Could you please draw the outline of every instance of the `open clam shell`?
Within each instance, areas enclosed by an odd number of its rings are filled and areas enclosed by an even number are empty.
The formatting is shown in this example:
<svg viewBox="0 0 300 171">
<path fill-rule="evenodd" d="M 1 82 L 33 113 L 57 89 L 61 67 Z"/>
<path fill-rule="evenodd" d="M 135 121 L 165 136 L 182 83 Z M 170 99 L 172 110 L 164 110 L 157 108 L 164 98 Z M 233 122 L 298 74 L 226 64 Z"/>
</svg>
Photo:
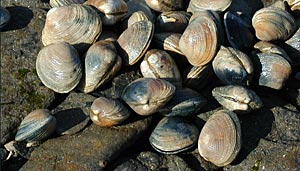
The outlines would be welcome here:
<svg viewBox="0 0 300 171">
<path fill-rule="evenodd" d="M 121 49 L 121 53 L 125 64 L 133 65 L 144 55 L 147 50 L 148 46 L 149 46 L 153 36 L 154 31 L 154 27 L 151 21 L 144 20 L 135 23 L 129 27 L 119 36 L 118 40 L 117 40 L 119 44 Z"/>
<path fill-rule="evenodd" d="M 72 4 L 72 5 L 53 8 L 50 9 L 47 14 L 46 19 L 45 25 L 42 32 L 42 41 L 45 46 L 53 43 L 62 42 L 67 42 L 74 46 L 78 52 L 84 52 L 90 45 L 96 41 L 100 34 L 102 30 L 102 23 L 100 18 L 96 11 L 91 7 L 86 5 L 78 4 Z"/>
<path fill-rule="evenodd" d="M 149 138 L 149 141 L 153 148 L 159 152 L 166 154 L 175 154 L 189 149 L 193 147 L 197 142 L 199 131 L 196 126 L 191 123 L 188 122 L 181 118 L 177 117 L 164 117 L 158 124 L 154 130 L 153 131 Z"/>
<path fill-rule="evenodd" d="M 56 92 L 61 93 L 67 93 L 74 89 L 78 84 L 82 76 L 82 72 L 81 63 L 77 52 L 70 44 L 63 42 L 59 42 L 61 43 L 56 43 L 48 45 L 42 48 L 39 53 L 37 57 L 36 64 L 36 70 L 39 77 L 43 84 L 47 87 Z"/>
<path fill-rule="evenodd" d="M 231 5 L 232 1 L 233 0 L 191 0 L 188 7 L 187 11 L 193 13 L 197 13 L 195 12 L 206 10 L 210 10 L 219 12 L 223 12 L 224 11 Z"/>
<path fill-rule="evenodd" d="M 130 116 L 130 112 L 120 101 L 103 97 L 98 97 L 100 98 L 95 99 L 91 106 L 90 113 L 91 120 L 96 124 L 100 126 L 106 126 L 104 127 L 117 125 L 121 123 L 125 120 Z"/>
<path fill-rule="evenodd" d="M 221 46 L 220 50 L 219 51 L 215 57 L 212 63 L 213 65 L 213 69 L 218 78 L 224 83 L 228 85 L 232 84 L 237 85 L 248 85 L 251 80 L 251 79 L 253 72 L 253 65 L 251 60 L 247 55 L 240 51 L 232 48 L 230 47 L 226 48 L 228 47 Z"/>
<path fill-rule="evenodd" d="M 235 113 L 226 110 L 218 111 L 212 115 L 210 117 L 203 127 L 200 134 L 198 142 L 198 149 L 201 156 L 206 160 L 211 162 L 217 166 L 225 166 L 231 163 L 235 159 L 241 148 L 241 129 L 239 121 Z"/>
<path fill-rule="evenodd" d="M 112 41 L 106 41 L 102 40 L 104 41 L 99 41 L 94 44 L 90 47 L 85 55 L 85 73 L 82 78 L 77 88 L 82 91 L 86 93 L 92 92 L 100 86 L 104 84 L 112 78 L 121 68 L 122 61 L 120 57 L 118 55 L 114 45 Z"/>
<path fill-rule="evenodd" d="M 141 72 L 144 77 L 153 78 L 159 78 L 168 81 L 174 85 L 180 87 L 182 86 L 182 81 L 180 72 L 175 62 L 171 56 L 166 52 L 162 50 L 154 49 L 152 49 L 146 52 L 144 60 L 141 63 L 140 68 Z"/>
<path fill-rule="evenodd" d="M 172 97 L 175 92 L 175 86 L 170 83 L 167 81 L 159 79 L 151 78 L 140 78 L 136 80 L 135 80 L 125 87 L 122 94 L 122 98 L 137 114 L 142 115 L 149 115 L 154 113 L 159 109 L 163 107 Z"/>
<path fill-rule="evenodd" d="M 180 9 L 183 8 L 183 0 L 145 0 L 145 1 L 150 8 L 154 10 L 159 12 L 170 11 L 175 11 Z"/>
<path fill-rule="evenodd" d="M 217 87 L 212 90 L 212 94 L 217 101 L 223 106 L 227 109 L 231 111 L 236 111 L 240 113 L 248 113 L 254 110 L 260 109 L 263 105 L 262 101 L 261 100 L 254 91 L 245 87 L 241 86 L 232 85 L 228 85 L 228 86 Z"/>
<path fill-rule="evenodd" d="M 49 110 L 45 109 L 37 109 L 28 114 L 22 121 L 19 127 L 16 135 L 15 138 L 16 141 L 26 141 L 29 143 L 39 142 L 47 138 L 48 137 L 55 131 L 56 127 L 56 118 L 51 115 Z"/>
</svg>

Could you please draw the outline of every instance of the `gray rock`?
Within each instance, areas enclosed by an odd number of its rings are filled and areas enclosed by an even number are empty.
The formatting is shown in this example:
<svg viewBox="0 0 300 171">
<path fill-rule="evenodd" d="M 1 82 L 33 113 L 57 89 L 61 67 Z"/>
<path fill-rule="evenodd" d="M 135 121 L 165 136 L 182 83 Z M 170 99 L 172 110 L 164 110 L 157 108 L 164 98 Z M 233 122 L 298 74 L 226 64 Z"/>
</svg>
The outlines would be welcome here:
<svg viewBox="0 0 300 171">
<path fill-rule="evenodd" d="M 106 165 L 108 163 L 119 155 L 119 153 L 135 142 L 147 129 L 150 125 L 152 119 L 148 117 L 148 118 L 131 123 L 127 125 L 109 128 L 102 128 L 94 124 L 93 124 L 82 132 L 72 136 L 64 136 L 46 141 L 40 146 L 33 151 L 29 160 L 21 169 L 21 171 L 41 170 L 74 171 L 72 170 L 89 171 L 97 171 L 103 169 Z"/>
</svg>

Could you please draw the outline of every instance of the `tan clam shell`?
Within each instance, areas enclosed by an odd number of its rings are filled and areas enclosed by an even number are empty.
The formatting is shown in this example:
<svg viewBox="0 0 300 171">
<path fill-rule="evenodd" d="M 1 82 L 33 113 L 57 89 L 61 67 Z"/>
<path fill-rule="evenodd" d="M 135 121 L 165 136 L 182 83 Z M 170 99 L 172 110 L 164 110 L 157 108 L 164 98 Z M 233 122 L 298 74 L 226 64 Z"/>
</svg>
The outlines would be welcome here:
<svg viewBox="0 0 300 171">
<path fill-rule="evenodd" d="M 121 68 L 122 61 L 120 57 L 118 55 L 114 45 L 113 42 L 109 41 L 99 41 L 95 43 L 90 47 L 85 55 L 85 73 L 82 78 L 77 88 L 82 91 L 86 93 L 87 93 L 91 92 L 95 90 L 100 86 L 104 84 L 112 78 Z"/>
<path fill-rule="evenodd" d="M 42 32 L 42 41 L 45 46 L 52 43 L 60 42 L 64 41 L 69 43 L 75 47 L 79 52 L 85 51 L 92 43 L 96 41 L 100 34 L 102 30 L 102 23 L 100 18 L 95 10 L 90 7 L 86 5 L 78 4 L 72 4 L 72 5 L 53 8 L 48 11 L 46 19 L 45 25 Z"/>
<path fill-rule="evenodd" d="M 135 23 L 141 21 L 146 20 L 150 21 L 144 12 L 140 11 L 136 11 L 138 12 L 134 12 L 131 16 L 130 18 L 129 16 L 127 27 L 129 27 Z"/>
<path fill-rule="evenodd" d="M 144 54 L 147 50 L 148 46 L 149 46 L 153 36 L 154 28 L 153 24 L 150 21 L 144 20 L 135 23 L 128 28 L 119 36 L 118 40 L 117 40 L 121 48 L 121 53 L 125 64 L 134 65 Z"/>
<path fill-rule="evenodd" d="M 169 11 L 173 11 L 178 10 L 182 8 L 183 8 L 183 0 L 145 0 L 145 1 L 150 8 L 156 11 L 160 12 Z"/>
<path fill-rule="evenodd" d="M 182 35 L 180 39 L 179 45 L 181 52 L 185 55 L 191 65 L 198 66 L 204 65 L 212 61 L 219 47 L 219 42 L 220 44 L 223 35 L 222 30 L 220 26 L 220 20 L 217 13 L 210 11 L 203 11 L 195 14 L 191 17 L 189 24 Z"/>
<path fill-rule="evenodd" d="M 36 64 L 36 70 L 39 77 L 45 86 L 51 89 L 56 92 L 61 93 L 68 93 L 76 87 L 80 80 L 82 76 L 82 72 L 81 63 L 78 54 L 74 48 L 70 44 L 63 42 L 52 44 L 46 46 L 41 49 L 37 57 Z"/>
<path fill-rule="evenodd" d="M 168 81 L 174 85 L 181 87 L 182 85 L 182 81 L 180 72 L 175 62 L 171 56 L 166 52 L 162 50 L 154 49 L 152 49 L 146 52 L 144 60 L 141 63 L 140 68 L 141 72 L 144 77 L 153 78 L 159 78 Z"/>
<path fill-rule="evenodd" d="M 87 0 L 50 0 L 49 3 L 51 7 L 56 7 L 65 6 L 73 4 L 81 4 L 85 2 Z"/>
<path fill-rule="evenodd" d="M 232 1 L 233 0 L 191 0 L 188 7 L 187 11 L 193 13 L 197 13 L 195 12 L 206 10 L 210 10 L 219 12 L 223 12 L 224 11 L 231 5 Z"/>
<path fill-rule="evenodd" d="M 217 166 L 225 166 L 231 163 L 236 157 L 241 148 L 241 129 L 239 121 L 235 113 L 226 110 L 218 111 L 212 115 L 210 117 L 203 127 L 200 134 L 198 141 L 198 149 L 201 156 L 206 160 L 211 162 Z"/>
<path fill-rule="evenodd" d="M 189 22 L 189 20 L 191 16 L 190 14 L 184 11 L 166 11 L 168 12 L 164 12 L 159 15 L 156 20 L 155 27 L 156 32 L 170 32 L 183 33 Z"/>
<path fill-rule="evenodd" d="M 162 33 L 155 33 L 153 38 L 154 46 L 157 48 L 177 53 L 181 55 L 183 55 L 179 47 L 179 42 L 182 35 L 183 34 L 176 33 L 164 32 Z"/>
<path fill-rule="evenodd" d="M 267 8 L 263 8 L 257 11 L 254 15 L 252 19 L 252 24 L 255 30 L 256 37 L 261 40 L 265 41 L 282 40 L 286 40 L 294 34 L 297 28 L 296 25 L 295 21 L 292 15 L 287 12 L 279 8 L 269 7 Z"/>
<path fill-rule="evenodd" d="M 155 15 L 149 7 L 144 0 L 143 1 L 139 0 L 129 0 L 127 1 L 128 11 L 125 17 L 123 18 L 127 19 L 135 12 L 142 11 L 147 17 L 150 21 L 154 21 Z"/>
<path fill-rule="evenodd" d="M 141 115 L 149 115 L 154 113 L 168 102 L 172 97 L 175 92 L 176 87 L 167 81 L 161 79 L 149 78 L 140 78 L 136 80 L 127 85 L 123 91 L 122 95 L 122 99 L 138 114 Z"/>
<path fill-rule="evenodd" d="M 103 25 L 112 25 L 116 23 L 122 19 L 126 14 L 128 9 L 126 2 L 122 0 L 88 0 L 84 3 L 87 5 L 90 5 L 95 7 L 96 8 L 101 12 L 104 13 L 104 16 L 102 17 Z"/>
<path fill-rule="evenodd" d="M 130 116 L 130 112 L 120 101 L 103 97 L 99 97 L 93 101 L 90 111 L 90 117 L 92 121 L 96 124 L 100 126 L 107 127 L 117 125 L 121 123 L 125 120 Z"/>
</svg>

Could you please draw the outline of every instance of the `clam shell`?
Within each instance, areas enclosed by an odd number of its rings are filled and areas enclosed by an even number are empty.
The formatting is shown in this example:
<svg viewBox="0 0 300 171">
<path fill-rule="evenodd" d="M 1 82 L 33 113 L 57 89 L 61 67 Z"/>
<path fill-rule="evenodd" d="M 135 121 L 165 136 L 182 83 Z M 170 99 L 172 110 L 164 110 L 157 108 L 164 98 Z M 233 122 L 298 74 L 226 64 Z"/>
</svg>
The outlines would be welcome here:
<svg viewBox="0 0 300 171">
<path fill-rule="evenodd" d="M 285 0 L 285 2 L 287 2 L 290 7 L 290 9 L 293 13 L 294 15 L 298 17 L 300 13 L 299 14 L 300 6 L 300 1 L 298 0 Z"/>
<path fill-rule="evenodd" d="M 289 39 L 286 41 L 283 47 L 288 54 L 289 57 L 291 58 L 293 66 L 294 65 L 300 65 L 300 29 L 298 29 L 296 33 Z"/>
<path fill-rule="evenodd" d="M 50 0 L 49 3 L 51 7 L 55 7 L 66 6 L 73 4 L 81 4 L 85 2 L 87 0 Z"/>
<path fill-rule="evenodd" d="M 179 47 L 179 42 L 182 35 L 183 34 L 176 33 L 165 32 L 161 33 L 155 33 L 153 39 L 153 45 L 157 48 L 162 49 L 164 50 L 174 52 L 183 55 Z"/>
<path fill-rule="evenodd" d="M 226 48 L 228 47 L 221 46 L 220 50 L 219 51 L 212 62 L 214 71 L 218 78 L 224 83 L 230 85 L 228 84 L 241 85 L 248 85 L 251 80 L 251 77 L 253 73 L 253 65 L 251 60 L 247 55 L 240 51 L 232 48 L 230 47 Z"/>
<path fill-rule="evenodd" d="M 165 116 L 190 116 L 196 113 L 205 105 L 206 105 L 207 101 L 205 98 L 195 91 L 191 89 L 187 88 L 179 88 L 181 89 L 176 89 L 176 90 L 171 100 L 162 108 L 158 110 L 158 112 Z"/>
<path fill-rule="evenodd" d="M 6 8 L 0 7 L 0 29 L 1 29 L 7 25 L 10 20 L 11 16 L 10 13 Z"/>
<path fill-rule="evenodd" d="M 96 41 L 100 34 L 102 30 L 102 23 L 100 18 L 95 10 L 90 7 L 86 5 L 78 4 L 72 4 L 72 5 L 53 8 L 50 9 L 47 14 L 46 19 L 45 25 L 42 32 L 42 41 L 45 46 L 50 44 L 64 41 L 69 43 L 75 47 L 79 52 L 84 52 L 90 45 Z"/>
<path fill-rule="evenodd" d="M 259 53 L 252 57 L 254 63 L 255 71 L 255 75 L 259 85 L 271 88 L 278 90 L 282 88 L 285 84 L 286 81 L 289 77 L 292 71 L 291 66 L 288 61 L 281 56 L 276 54 L 271 54 Z"/>
<path fill-rule="evenodd" d="M 155 21 L 153 20 L 157 17 L 155 15 L 149 7 L 144 0 L 143 1 L 139 0 L 129 0 L 127 1 L 128 11 L 125 17 L 124 18 L 124 19 L 128 19 L 134 12 L 141 11 L 145 14 L 150 21 Z"/>
<path fill-rule="evenodd" d="M 153 78 L 159 78 L 168 81 L 174 85 L 177 86 L 181 87 L 182 85 L 182 81 L 180 72 L 175 62 L 171 56 L 166 52 L 162 50 L 154 49 L 153 49 L 146 52 L 144 60 L 141 63 L 140 68 L 141 72 L 144 77 Z"/>
<path fill-rule="evenodd" d="M 210 117 L 203 127 L 200 134 L 198 142 L 198 149 L 201 156 L 206 160 L 211 162 L 217 166 L 224 166 L 230 164 L 236 157 L 241 148 L 241 129 L 239 121 L 235 113 L 226 110 L 218 111 L 212 115 Z"/>
<path fill-rule="evenodd" d="M 245 87 L 241 86 L 232 85 L 228 85 L 228 86 L 217 87 L 212 90 L 212 94 L 217 101 L 223 106 L 227 109 L 231 111 L 236 111 L 242 113 L 248 113 L 254 110 L 256 110 L 262 108 L 263 104 L 261 100 L 254 91 Z"/>
<path fill-rule="evenodd" d="M 122 98 L 137 114 L 142 115 L 149 115 L 154 113 L 159 109 L 163 107 L 172 97 L 175 92 L 175 86 L 168 82 L 164 80 L 152 78 L 140 78 L 136 80 L 135 80 L 125 87 L 122 94 Z"/>
<path fill-rule="evenodd" d="M 191 16 L 190 14 L 184 11 L 168 11 L 162 13 L 157 17 L 155 27 L 156 32 L 170 32 L 183 33 L 189 22 L 189 20 Z"/>
<path fill-rule="evenodd" d="M 39 77 L 43 84 L 54 91 L 60 93 L 68 93 L 76 87 L 80 80 L 82 76 L 82 72 L 81 63 L 78 54 L 74 48 L 70 44 L 63 42 L 52 44 L 43 47 L 40 51 L 37 57 L 36 64 L 36 70 Z"/>
<path fill-rule="evenodd" d="M 109 41 L 98 41 L 90 47 L 85 55 L 85 73 L 81 80 L 81 81 L 78 86 L 78 89 L 86 93 L 92 92 L 102 85 L 109 81 L 121 68 L 122 61 L 120 57 L 118 55 L 114 45 L 113 42 Z"/>
<path fill-rule="evenodd" d="M 105 14 L 104 15 L 101 19 L 102 19 L 103 25 L 112 25 L 116 23 L 122 19 L 126 14 L 128 9 L 127 6 L 126 2 L 122 0 L 88 0 L 84 3 L 87 5 L 90 5 L 95 7 L 96 8 L 101 12 Z"/>
<path fill-rule="evenodd" d="M 24 141 L 24 140 L 28 142 L 39 142 L 47 138 L 48 137 L 55 131 L 56 127 L 56 118 L 51 115 L 49 110 L 45 109 L 37 109 L 28 114 L 22 121 L 19 127 L 16 135 L 15 138 L 16 141 Z"/>
<path fill-rule="evenodd" d="M 135 23 L 141 21 L 146 20 L 150 21 L 147 16 L 143 11 L 138 11 L 133 13 L 132 13 L 131 17 L 129 17 L 127 25 L 127 27 L 129 27 Z"/>
<path fill-rule="evenodd" d="M 180 9 L 183 8 L 183 0 L 145 0 L 145 1 L 150 8 L 154 10 L 159 12 L 170 11 L 175 11 Z"/>
<path fill-rule="evenodd" d="M 104 126 L 104 127 L 117 125 L 121 123 L 125 120 L 130 116 L 130 112 L 120 101 L 103 97 L 98 97 L 100 98 L 95 99 L 91 106 L 90 115 L 91 120 L 96 124 L 100 126 Z"/>
<path fill-rule="evenodd" d="M 292 15 L 287 12 L 279 8 L 269 7 L 267 8 L 263 8 L 257 11 L 254 15 L 252 19 L 252 24 L 255 30 L 256 37 L 261 40 L 265 41 L 282 40 L 286 40 L 294 34 L 297 28 L 296 25 L 295 21 Z"/>
<path fill-rule="evenodd" d="M 125 64 L 134 65 L 144 54 L 147 50 L 148 46 L 149 46 L 153 36 L 154 28 L 153 24 L 149 21 L 144 20 L 135 23 L 128 28 L 119 36 L 118 40 L 117 40 L 121 48 L 121 53 Z"/>
<path fill-rule="evenodd" d="M 219 47 L 219 43 L 221 42 L 221 35 L 222 29 L 220 25 L 220 20 L 217 13 L 210 11 L 203 11 L 195 14 L 191 17 L 189 24 L 180 38 L 179 47 L 181 51 L 187 58 L 190 64 L 197 66 L 205 65 L 211 61 L 215 55 Z"/>
<path fill-rule="evenodd" d="M 164 117 L 158 124 L 154 130 L 153 131 L 149 138 L 150 143 L 154 149 L 161 153 L 168 154 L 175 154 L 189 149 L 194 146 L 197 142 L 199 131 L 196 126 L 191 123 L 188 122 L 181 118 L 177 117 Z"/>
<path fill-rule="evenodd" d="M 232 1 L 233 0 L 191 0 L 188 7 L 187 11 L 193 13 L 193 14 L 199 11 L 208 10 L 216 11 L 218 12 L 222 12 L 224 11 L 231 5 Z"/>
<path fill-rule="evenodd" d="M 224 21 L 225 29 L 228 41 L 232 47 L 241 51 L 249 51 L 253 46 L 255 42 L 255 38 L 254 31 L 251 25 L 250 25 L 240 17 L 232 12 L 229 11 L 225 13 L 224 17 Z"/>
</svg>

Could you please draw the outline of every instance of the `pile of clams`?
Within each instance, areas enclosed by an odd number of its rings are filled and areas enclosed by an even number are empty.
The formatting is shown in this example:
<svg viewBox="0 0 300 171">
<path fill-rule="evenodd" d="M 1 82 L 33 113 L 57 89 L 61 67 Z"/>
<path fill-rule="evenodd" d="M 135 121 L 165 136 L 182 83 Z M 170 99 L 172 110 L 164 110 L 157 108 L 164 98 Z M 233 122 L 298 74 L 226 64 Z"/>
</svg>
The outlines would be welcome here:
<svg viewBox="0 0 300 171">
<path fill-rule="evenodd" d="M 50 89 L 58 93 L 68 93 L 72 91 L 80 91 L 84 93 L 92 93 L 100 90 L 104 85 L 108 85 L 114 77 L 124 70 L 138 70 L 143 78 L 138 78 L 124 87 L 118 99 L 107 97 L 98 96 L 90 107 L 90 118 L 96 125 L 108 127 L 121 125 L 127 118 L 137 115 L 144 117 L 152 116 L 160 119 L 149 137 L 149 143 L 156 151 L 166 154 L 174 154 L 197 148 L 201 157 L 219 167 L 227 166 L 234 161 L 243 145 L 241 140 L 243 131 L 238 118 L 245 114 L 250 115 L 263 107 L 263 102 L 253 88 L 260 87 L 276 90 L 281 90 L 292 73 L 300 64 L 300 32 L 293 14 L 288 12 L 295 10 L 299 5 L 292 1 L 288 1 L 290 10 L 273 6 L 263 7 L 251 15 L 232 10 L 230 6 L 240 2 L 229 0 L 220 1 L 147 0 L 143 1 L 133 0 L 126 1 L 122 0 L 49 0 L 53 8 L 48 11 L 41 38 L 44 46 L 40 51 L 36 60 L 36 69 L 41 82 Z M 20 141 L 25 140 L 29 142 L 41 141 L 53 134 L 55 127 L 55 120 L 47 110 L 37 110 L 27 116 L 21 124 L 15 140 Z M 215 99 L 223 109 L 213 113 L 202 127 L 191 119 L 202 113 L 204 108 L 210 103 L 208 95 Z M 208 89 L 213 91 L 207 93 L 207 88 L 214 81 L 218 82 L 218 86 Z"/>
</svg>

